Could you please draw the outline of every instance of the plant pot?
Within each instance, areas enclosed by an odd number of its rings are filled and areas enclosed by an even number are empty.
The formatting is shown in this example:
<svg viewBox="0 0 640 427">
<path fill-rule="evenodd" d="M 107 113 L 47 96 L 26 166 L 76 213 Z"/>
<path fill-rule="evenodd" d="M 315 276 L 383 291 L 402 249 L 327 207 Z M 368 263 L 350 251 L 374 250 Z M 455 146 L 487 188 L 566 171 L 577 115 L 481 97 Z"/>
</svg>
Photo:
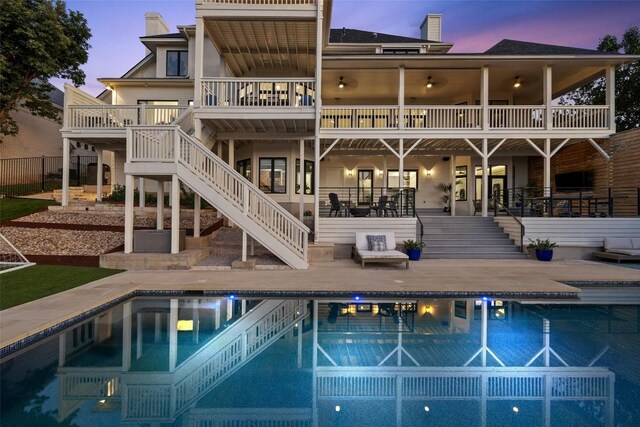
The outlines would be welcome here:
<svg viewBox="0 0 640 427">
<path fill-rule="evenodd" d="M 422 249 L 421 248 L 418 248 L 414 249 L 407 249 L 407 254 L 409 258 L 409 260 L 414 261 L 420 260 L 421 256 Z"/>
<path fill-rule="evenodd" d="M 552 260 L 553 256 L 553 250 L 551 249 L 535 249 L 535 252 L 537 260 L 542 261 L 548 262 Z"/>
</svg>

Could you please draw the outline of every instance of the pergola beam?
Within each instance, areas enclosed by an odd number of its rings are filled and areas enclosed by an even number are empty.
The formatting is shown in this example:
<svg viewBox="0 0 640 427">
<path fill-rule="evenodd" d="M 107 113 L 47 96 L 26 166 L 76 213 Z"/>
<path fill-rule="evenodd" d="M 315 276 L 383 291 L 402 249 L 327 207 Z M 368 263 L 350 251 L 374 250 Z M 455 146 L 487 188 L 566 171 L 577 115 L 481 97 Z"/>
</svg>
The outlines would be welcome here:
<svg viewBox="0 0 640 427">
<path fill-rule="evenodd" d="M 319 158 L 319 160 L 322 160 L 334 147 L 341 139 L 342 138 L 338 138 L 333 141 L 333 142 L 329 147 L 329 148 L 322 153 Z"/>
<path fill-rule="evenodd" d="M 400 159 L 401 158 L 401 154 L 394 150 L 385 140 L 380 138 L 379 141 L 389 149 L 394 155 Z"/>
<path fill-rule="evenodd" d="M 542 157 L 546 157 L 546 155 L 544 151 L 542 150 L 534 143 L 528 138 L 525 138 L 525 141 L 535 149 Z"/>
<path fill-rule="evenodd" d="M 610 157 L 602 147 L 598 144 L 592 138 L 588 138 L 588 140 L 593 147 L 608 161 L 610 160 Z"/>
</svg>

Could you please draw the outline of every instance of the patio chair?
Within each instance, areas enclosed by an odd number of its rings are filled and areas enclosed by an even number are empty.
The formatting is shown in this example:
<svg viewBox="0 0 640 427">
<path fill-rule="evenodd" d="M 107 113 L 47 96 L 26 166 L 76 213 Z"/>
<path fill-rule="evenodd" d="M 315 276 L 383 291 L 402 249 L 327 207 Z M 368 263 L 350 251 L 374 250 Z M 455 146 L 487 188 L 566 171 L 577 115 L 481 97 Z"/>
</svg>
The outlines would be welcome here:
<svg viewBox="0 0 640 427">
<path fill-rule="evenodd" d="M 334 211 L 335 213 L 334 217 L 341 216 L 342 216 L 345 211 L 346 207 L 345 203 L 340 201 L 337 194 L 335 193 L 329 193 L 329 197 L 331 208 L 330 207 L 329 218 Z"/>
<path fill-rule="evenodd" d="M 388 196 L 384 195 L 383 195 L 379 197 L 377 204 L 375 202 L 371 207 L 371 211 L 374 211 L 378 217 L 382 216 L 384 212 L 384 209 L 387 204 L 388 198 Z"/>
<path fill-rule="evenodd" d="M 384 216 L 389 216 L 398 217 L 398 209 L 397 211 L 400 195 L 400 193 L 396 193 L 392 198 L 386 205 L 383 209 L 384 213 Z"/>
</svg>

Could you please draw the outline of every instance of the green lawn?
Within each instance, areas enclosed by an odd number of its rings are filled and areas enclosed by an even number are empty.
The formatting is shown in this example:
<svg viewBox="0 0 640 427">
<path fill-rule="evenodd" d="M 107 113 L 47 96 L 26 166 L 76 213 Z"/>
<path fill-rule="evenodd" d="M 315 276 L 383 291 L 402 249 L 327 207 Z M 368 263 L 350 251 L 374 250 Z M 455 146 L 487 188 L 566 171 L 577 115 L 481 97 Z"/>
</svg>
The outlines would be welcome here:
<svg viewBox="0 0 640 427">
<path fill-rule="evenodd" d="M 106 277 L 122 272 L 122 270 L 108 269 L 89 267 L 79 267 L 48 265 L 36 265 L 0 275 L 0 310 L 2 310 L 51 295 Z"/>
<path fill-rule="evenodd" d="M 33 213 L 46 210 L 48 206 L 54 205 L 58 205 L 58 203 L 52 200 L 25 199 L 13 198 L 2 198 L 0 201 L 0 221 L 4 221 L 13 219 Z"/>
</svg>

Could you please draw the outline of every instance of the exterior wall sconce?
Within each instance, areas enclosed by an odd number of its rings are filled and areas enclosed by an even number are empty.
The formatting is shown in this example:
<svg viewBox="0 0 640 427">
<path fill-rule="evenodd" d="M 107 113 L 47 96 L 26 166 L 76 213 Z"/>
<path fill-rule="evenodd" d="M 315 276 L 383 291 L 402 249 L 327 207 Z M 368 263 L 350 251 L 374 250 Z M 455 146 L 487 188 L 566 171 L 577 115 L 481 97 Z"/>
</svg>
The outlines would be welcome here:
<svg viewBox="0 0 640 427">
<path fill-rule="evenodd" d="M 352 176 L 353 178 L 353 170 L 351 169 L 347 169 L 347 177 L 351 178 Z"/>
<path fill-rule="evenodd" d="M 430 89 L 433 87 L 432 77 L 430 76 L 428 76 L 426 86 L 429 90 Z"/>
<path fill-rule="evenodd" d="M 383 176 L 384 172 L 382 169 L 379 169 L 378 172 L 378 176 L 381 177 Z"/>
<path fill-rule="evenodd" d="M 425 175 L 428 179 L 429 178 L 432 176 L 432 170 L 427 168 L 426 170 L 425 168 Z"/>
<path fill-rule="evenodd" d="M 516 88 L 516 89 L 521 87 L 522 83 L 520 76 L 516 76 L 514 80 L 514 84 L 513 87 Z"/>
<path fill-rule="evenodd" d="M 340 76 L 338 86 L 339 89 L 342 89 L 347 85 L 344 83 L 343 76 Z"/>
</svg>

